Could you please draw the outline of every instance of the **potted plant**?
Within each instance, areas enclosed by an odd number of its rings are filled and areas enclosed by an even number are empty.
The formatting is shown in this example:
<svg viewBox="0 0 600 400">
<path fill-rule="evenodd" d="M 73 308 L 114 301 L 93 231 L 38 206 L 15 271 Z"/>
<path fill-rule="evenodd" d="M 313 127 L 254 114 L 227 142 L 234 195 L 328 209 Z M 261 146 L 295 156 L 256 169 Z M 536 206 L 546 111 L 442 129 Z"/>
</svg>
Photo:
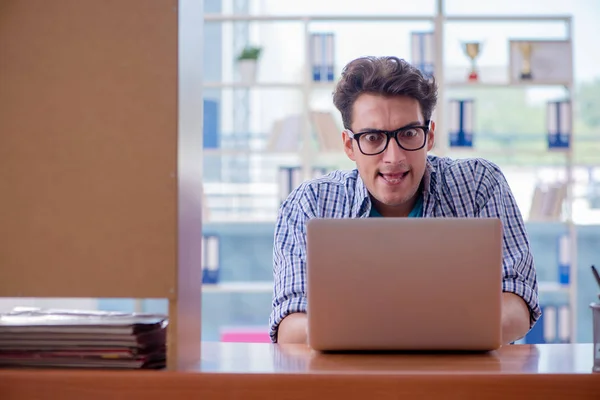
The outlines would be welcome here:
<svg viewBox="0 0 600 400">
<path fill-rule="evenodd" d="M 256 81 L 257 69 L 257 61 L 260 56 L 262 49 L 261 47 L 251 46 L 246 46 L 237 57 L 238 64 L 241 78 L 242 82 L 249 83 L 253 83 Z"/>
</svg>

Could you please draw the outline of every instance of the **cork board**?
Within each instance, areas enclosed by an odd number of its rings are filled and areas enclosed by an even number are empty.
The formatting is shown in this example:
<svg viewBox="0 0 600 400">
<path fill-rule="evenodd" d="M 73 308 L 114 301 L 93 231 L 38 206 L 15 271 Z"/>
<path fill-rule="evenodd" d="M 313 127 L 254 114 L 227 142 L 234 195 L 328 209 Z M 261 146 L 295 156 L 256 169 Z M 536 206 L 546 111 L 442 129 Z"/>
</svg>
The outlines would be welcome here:
<svg viewBox="0 0 600 400">
<path fill-rule="evenodd" d="M 93 1 L 67 0 L 1 0 L 0 5 L 0 296 L 65 297 L 167 297 L 176 289 L 177 276 L 177 1 L 115 0 Z"/>
</svg>

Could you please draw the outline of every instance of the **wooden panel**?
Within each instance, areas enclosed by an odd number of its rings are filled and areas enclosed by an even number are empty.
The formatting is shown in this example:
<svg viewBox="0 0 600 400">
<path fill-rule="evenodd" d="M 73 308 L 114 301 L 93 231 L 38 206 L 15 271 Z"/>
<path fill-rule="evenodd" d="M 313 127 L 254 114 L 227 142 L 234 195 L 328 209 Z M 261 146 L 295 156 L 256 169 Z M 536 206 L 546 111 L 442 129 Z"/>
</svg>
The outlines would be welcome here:
<svg viewBox="0 0 600 400">
<path fill-rule="evenodd" d="M 177 0 L 114 0 L 1 0 L 0 9 L 0 296 L 73 297 L 167 297 L 176 290 L 177 234 Z"/>
<path fill-rule="evenodd" d="M 397 399 L 402 398 L 461 399 L 598 399 L 600 374 L 591 373 L 593 345 L 574 345 L 506 346 L 490 354 L 325 354 L 313 352 L 305 346 L 285 346 L 261 344 L 204 343 L 203 358 L 199 368 L 179 372 L 157 371 L 44 371 L 0 370 L 0 391 L 3 400 L 52 399 L 138 399 L 151 400 L 200 398 L 205 399 L 334 399 Z"/>
<path fill-rule="evenodd" d="M 559 399 L 598 400 L 598 381 L 582 375 L 540 376 L 491 375 L 454 376 L 448 375 L 414 376 L 369 375 L 357 376 L 339 374 L 333 375 L 267 375 L 199 374 L 167 373 L 161 374 L 139 372 L 134 373 L 77 373 L 44 373 L 35 376 L 31 373 L 15 373 L 5 374 L 7 380 L 0 384 L 4 400 L 51 400 L 59 398 L 63 400 L 106 400 L 162 400 L 166 399 L 183 400 L 194 398 L 206 400 L 236 399 L 253 400 L 263 400 L 268 398 L 305 400 L 358 399 L 395 400 L 400 399 L 440 399 L 453 400 L 476 399 L 502 400 L 511 399 Z"/>
</svg>

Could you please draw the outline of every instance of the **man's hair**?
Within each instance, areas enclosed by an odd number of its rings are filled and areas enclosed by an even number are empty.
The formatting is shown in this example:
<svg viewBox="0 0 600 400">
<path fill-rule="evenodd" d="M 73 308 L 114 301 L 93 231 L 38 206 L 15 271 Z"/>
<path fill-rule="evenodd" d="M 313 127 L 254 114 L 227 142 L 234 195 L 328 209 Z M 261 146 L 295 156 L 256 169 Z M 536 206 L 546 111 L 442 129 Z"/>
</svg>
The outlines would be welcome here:
<svg viewBox="0 0 600 400">
<path fill-rule="evenodd" d="M 340 111 L 345 129 L 350 129 L 352 118 L 352 111 L 355 100 L 363 93 L 377 94 L 388 97 L 404 95 L 415 99 L 419 102 L 425 121 L 430 119 L 437 102 L 437 85 L 433 78 L 427 78 L 415 67 L 406 61 L 392 56 L 383 57 L 364 57 L 356 59 L 347 64 L 342 72 L 341 79 L 337 84 L 333 94 L 333 101 L 336 108 Z"/>
</svg>

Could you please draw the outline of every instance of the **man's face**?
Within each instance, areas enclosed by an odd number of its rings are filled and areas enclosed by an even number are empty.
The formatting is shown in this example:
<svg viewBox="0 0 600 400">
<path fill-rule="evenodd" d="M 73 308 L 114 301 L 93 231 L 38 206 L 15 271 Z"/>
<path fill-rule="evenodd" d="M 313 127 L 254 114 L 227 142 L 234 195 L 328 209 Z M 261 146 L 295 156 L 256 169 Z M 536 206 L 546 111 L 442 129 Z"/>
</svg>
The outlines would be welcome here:
<svg viewBox="0 0 600 400">
<path fill-rule="evenodd" d="M 401 148 L 392 137 L 385 151 L 376 155 L 365 155 L 360 150 L 357 141 L 350 138 L 347 133 L 343 134 L 344 146 L 347 156 L 356 163 L 360 175 L 372 197 L 377 208 L 382 214 L 395 215 L 407 215 L 416 199 L 416 195 L 426 167 L 427 152 L 432 149 L 434 137 L 434 123 L 427 136 L 427 144 L 417 151 L 408 151 Z M 378 130 L 385 131 L 394 131 L 406 126 L 415 125 L 425 125 L 419 102 L 415 99 L 405 96 L 386 97 L 372 94 L 362 94 L 356 100 L 353 107 L 353 118 L 350 130 L 356 134 L 366 131 Z"/>
</svg>

